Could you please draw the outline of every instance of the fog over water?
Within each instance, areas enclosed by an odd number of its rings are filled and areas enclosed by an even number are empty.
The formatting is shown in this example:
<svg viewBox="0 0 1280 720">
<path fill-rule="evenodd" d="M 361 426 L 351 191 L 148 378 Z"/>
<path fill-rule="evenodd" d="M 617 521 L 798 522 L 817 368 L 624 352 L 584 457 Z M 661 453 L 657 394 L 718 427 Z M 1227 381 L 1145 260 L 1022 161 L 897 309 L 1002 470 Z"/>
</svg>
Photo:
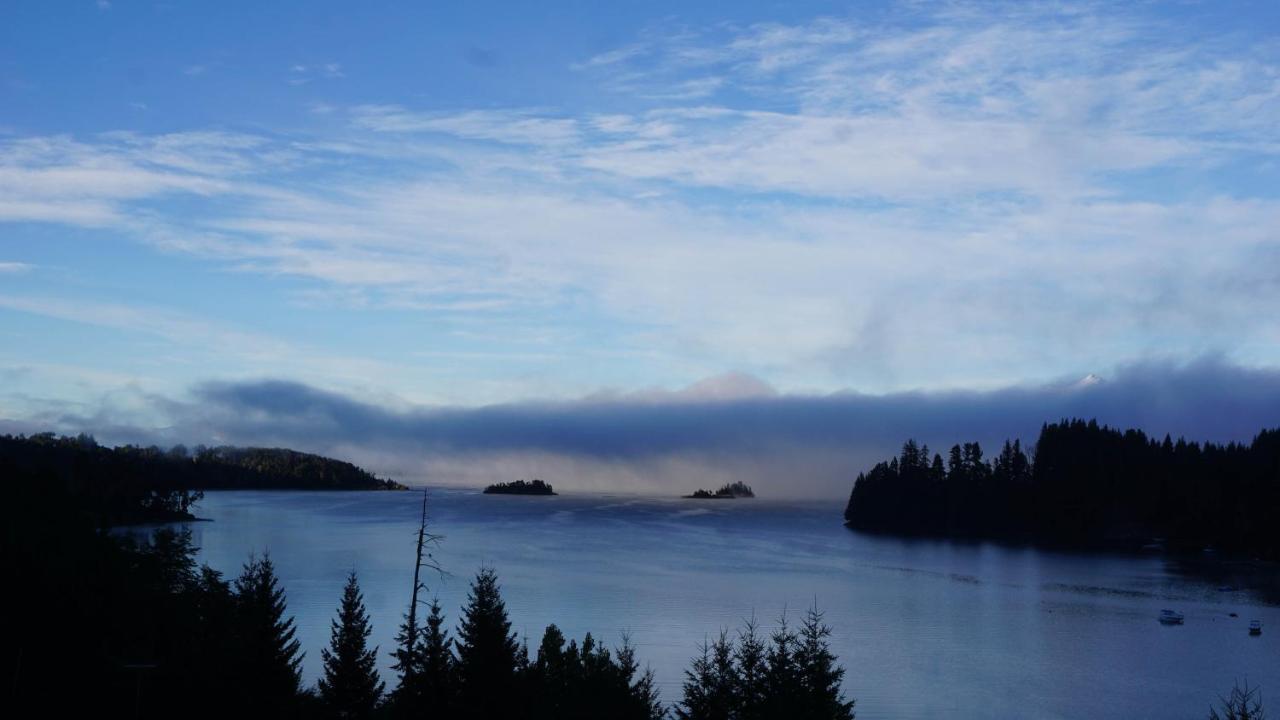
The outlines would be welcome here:
<svg viewBox="0 0 1280 720">
<path fill-rule="evenodd" d="M 484 496 L 474 490 L 431 490 L 430 529 L 445 536 L 434 556 L 451 575 L 427 579 L 454 626 L 471 577 L 482 564 L 497 568 L 514 627 L 534 647 L 551 621 L 579 640 L 587 630 L 612 645 L 629 631 L 641 660 L 654 666 L 666 702 L 678 700 L 682 672 L 701 641 L 754 615 L 769 629 L 784 609 L 792 619 L 816 601 L 834 630 L 833 649 L 847 669 L 846 691 L 857 699 L 858 718 L 1017 717 L 1033 706 L 1041 718 L 1201 717 L 1211 701 L 1243 677 L 1265 688 L 1280 688 L 1280 571 L 1273 565 L 1221 561 L 1210 553 L 1185 560 L 1152 555 L 1080 555 L 992 545 L 876 538 L 851 532 L 841 525 L 839 502 L 769 500 L 700 501 L 573 492 L 555 497 Z M 407 605 L 420 494 L 415 492 L 351 493 L 209 492 L 197 513 L 213 521 L 191 524 L 203 560 L 233 576 L 251 551 L 269 551 L 285 586 L 305 651 L 305 680 L 313 683 L 345 575 L 353 566 L 359 573 L 388 679 L 391 641 Z M 1166 606 L 1187 614 L 1184 627 L 1164 627 L 1155 618 Z M 1247 623 L 1256 617 L 1266 628 L 1260 639 L 1247 636 Z"/>
<path fill-rule="evenodd" d="M 732 374 L 700 382 L 682 390 L 598 394 L 574 400 L 517 402 L 476 407 L 441 407 L 387 404 L 294 382 L 273 380 L 204 383 L 185 397 L 143 397 L 132 411 L 107 403 L 91 414 L 55 413 L 25 425 L 0 422 L 0 430 L 90 432 L 104 442 L 219 444 L 291 447 L 347 459 L 380 474 L 411 483 L 481 486 L 497 480 L 544 477 L 563 489 L 679 494 L 692 486 L 744 480 L 771 497 L 846 498 L 853 477 L 896 452 L 906 438 L 915 438 L 942 452 L 953 443 L 980 441 L 991 455 L 1006 438 L 1021 438 L 1027 447 L 1034 443 L 1042 424 L 1068 417 L 1096 418 L 1101 423 L 1198 441 L 1249 441 L 1260 429 L 1280 426 L 1280 371 L 1237 366 L 1212 357 L 1181 364 L 1154 362 L 1123 366 L 1101 376 L 1083 374 L 1054 382 L 979 391 L 803 394 L 780 393 L 753 377 Z"/>
</svg>

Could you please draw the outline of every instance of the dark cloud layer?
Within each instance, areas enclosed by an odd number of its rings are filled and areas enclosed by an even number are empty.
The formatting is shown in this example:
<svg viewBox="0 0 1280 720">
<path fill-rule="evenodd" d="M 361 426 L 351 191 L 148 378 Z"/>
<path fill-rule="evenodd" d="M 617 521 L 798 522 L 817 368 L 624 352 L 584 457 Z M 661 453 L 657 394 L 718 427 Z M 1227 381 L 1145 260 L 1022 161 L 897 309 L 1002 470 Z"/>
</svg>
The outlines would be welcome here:
<svg viewBox="0 0 1280 720">
<path fill-rule="evenodd" d="M 1213 359 L 1183 365 L 1151 363 L 1123 367 L 1107 378 L 981 392 L 903 393 L 876 396 L 846 393 L 823 396 L 758 395 L 735 399 L 701 399 L 696 395 L 628 396 L 567 402 L 533 402 L 473 408 L 394 409 L 290 381 L 208 383 L 195 389 L 192 400 L 160 402 L 171 423 L 162 431 L 108 424 L 109 410 L 95 419 L 63 417 L 60 426 L 95 431 L 109 439 L 283 445 L 343 456 L 413 481 L 474 483 L 516 475 L 549 477 L 564 487 L 664 492 L 728 478 L 744 478 L 771 495 L 842 496 L 856 472 L 893 451 L 909 436 L 941 449 L 955 442 L 977 440 L 990 447 L 1010 436 L 1032 442 L 1042 422 L 1073 416 L 1197 440 L 1249 440 L 1260 428 L 1280 426 L 1280 370 L 1241 368 Z"/>
</svg>

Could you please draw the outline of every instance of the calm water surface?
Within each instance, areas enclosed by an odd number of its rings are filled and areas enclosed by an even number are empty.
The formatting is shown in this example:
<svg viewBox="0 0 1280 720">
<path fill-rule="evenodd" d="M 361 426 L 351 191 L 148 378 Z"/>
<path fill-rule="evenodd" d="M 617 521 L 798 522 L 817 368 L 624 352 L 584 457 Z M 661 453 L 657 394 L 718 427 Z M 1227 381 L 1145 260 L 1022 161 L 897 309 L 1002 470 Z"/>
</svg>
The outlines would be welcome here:
<svg viewBox="0 0 1280 720">
<path fill-rule="evenodd" d="M 754 614 L 768 630 L 785 609 L 792 618 L 816 601 L 834 630 L 832 645 L 847 670 L 846 691 L 857 700 L 858 718 L 1072 718 L 1205 717 L 1209 702 L 1244 677 L 1280 703 L 1280 571 L 1273 566 L 1221 562 L 1210 556 L 1189 561 L 1153 556 L 1088 556 L 977 544 L 887 539 L 853 533 L 841 526 L 839 502 L 701 501 L 578 494 L 553 497 L 485 496 L 472 491 L 432 490 L 430 528 L 446 537 L 434 554 L 451 576 L 426 578 L 454 624 L 475 570 L 485 564 L 497 568 L 514 628 L 535 647 L 545 626 L 553 622 L 574 638 L 588 631 L 612 644 L 629 632 L 642 662 L 652 664 L 667 702 L 678 700 L 682 670 L 703 639 Z M 306 656 L 305 680 L 314 681 L 346 572 L 358 569 L 388 678 L 392 638 L 408 603 L 420 493 L 208 492 L 197 513 L 214 521 L 191 524 L 204 561 L 233 576 L 250 552 L 269 551 L 286 588 Z M 1185 626 L 1163 627 L 1154 619 L 1165 606 L 1186 613 Z M 1264 621 L 1263 637 L 1248 637 L 1247 623 L 1254 618 Z"/>
</svg>

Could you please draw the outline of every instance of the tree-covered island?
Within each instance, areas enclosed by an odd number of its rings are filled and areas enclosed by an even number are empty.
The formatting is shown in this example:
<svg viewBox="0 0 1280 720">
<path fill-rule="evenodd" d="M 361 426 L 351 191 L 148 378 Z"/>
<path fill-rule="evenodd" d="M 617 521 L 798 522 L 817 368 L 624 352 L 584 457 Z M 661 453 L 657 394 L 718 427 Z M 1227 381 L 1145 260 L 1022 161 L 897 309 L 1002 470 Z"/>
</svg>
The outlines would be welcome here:
<svg viewBox="0 0 1280 720">
<path fill-rule="evenodd" d="M 726 484 L 713 492 L 703 489 L 698 489 L 689 495 L 681 496 L 685 499 L 721 499 L 754 498 L 754 493 L 751 487 L 740 481 Z"/>
<path fill-rule="evenodd" d="M 492 484 L 483 489 L 483 494 L 539 495 L 544 496 L 556 495 L 551 485 L 540 479 L 535 479 L 531 481 L 520 480 Z"/>
</svg>

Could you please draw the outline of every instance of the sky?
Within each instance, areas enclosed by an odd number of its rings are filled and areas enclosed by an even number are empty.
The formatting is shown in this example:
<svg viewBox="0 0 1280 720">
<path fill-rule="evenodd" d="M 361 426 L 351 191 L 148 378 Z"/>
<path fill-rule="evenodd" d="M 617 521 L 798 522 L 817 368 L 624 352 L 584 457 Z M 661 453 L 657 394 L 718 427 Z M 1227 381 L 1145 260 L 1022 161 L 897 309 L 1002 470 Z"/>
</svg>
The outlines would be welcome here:
<svg viewBox="0 0 1280 720">
<path fill-rule="evenodd" d="M 0 431 L 91 432 L 110 442 L 286 444 L 347 457 L 411 480 L 464 483 L 541 473 L 570 487 L 649 488 L 711 476 L 749 477 L 784 494 L 847 493 L 847 477 L 912 434 L 936 444 L 1031 435 L 1042 421 L 1073 412 L 1199 439 L 1244 440 L 1280 416 L 1280 6 L 1273 2 L 1051 3 L 127 2 L 79 2 L 9 2 L 0 7 Z"/>
</svg>

